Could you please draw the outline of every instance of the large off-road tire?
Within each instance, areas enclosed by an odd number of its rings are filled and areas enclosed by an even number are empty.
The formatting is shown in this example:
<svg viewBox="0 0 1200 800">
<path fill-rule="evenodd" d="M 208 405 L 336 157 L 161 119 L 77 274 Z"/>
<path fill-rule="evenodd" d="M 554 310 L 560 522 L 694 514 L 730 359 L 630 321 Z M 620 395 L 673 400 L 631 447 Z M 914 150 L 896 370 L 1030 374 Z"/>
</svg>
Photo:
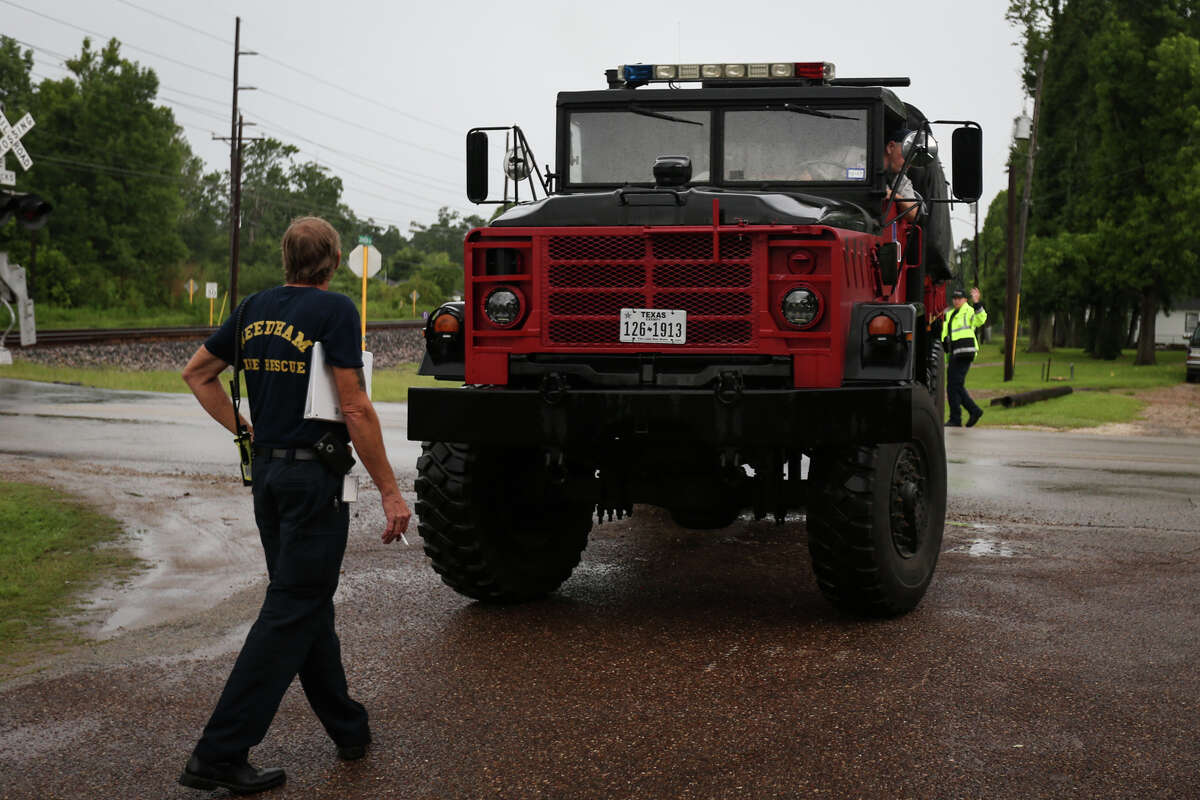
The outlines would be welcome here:
<svg viewBox="0 0 1200 800">
<path fill-rule="evenodd" d="M 435 442 L 423 444 L 418 464 L 416 511 L 425 552 L 443 582 L 465 596 L 482 601 L 504 603 L 537 599 L 557 589 L 570 575 L 579 561 L 591 527 L 591 505 L 564 496 L 536 474 L 541 467 L 537 451 L 482 449 L 460 444 Z"/>
<path fill-rule="evenodd" d="M 934 404 L 935 409 L 943 409 L 945 405 L 945 377 L 946 369 L 943 343 L 939 338 L 930 342 L 929 351 L 927 355 L 927 364 L 925 385 Z"/>
<path fill-rule="evenodd" d="M 820 591 L 839 609 L 871 617 L 890 617 L 911 611 L 923 596 L 933 576 L 942 541 L 946 500 L 946 467 L 943 427 L 927 392 L 913 392 L 912 439 L 908 442 L 817 451 L 812 459 L 810 478 L 814 485 L 807 520 L 810 554 Z"/>
</svg>

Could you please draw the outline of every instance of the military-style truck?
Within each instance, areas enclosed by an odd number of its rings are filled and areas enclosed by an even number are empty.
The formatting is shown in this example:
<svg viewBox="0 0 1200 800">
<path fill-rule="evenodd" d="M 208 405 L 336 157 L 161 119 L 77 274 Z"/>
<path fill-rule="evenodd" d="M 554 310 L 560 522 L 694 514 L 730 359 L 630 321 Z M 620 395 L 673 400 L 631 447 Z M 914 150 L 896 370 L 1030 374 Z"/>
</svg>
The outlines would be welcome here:
<svg viewBox="0 0 1200 800">
<path fill-rule="evenodd" d="M 419 528 L 427 555 L 445 583 L 470 598 L 499 602 L 528 600 L 556 590 L 578 563 L 595 520 L 630 515 L 636 503 L 660 506 L 681 526 L 701 529 L 726 527 L 746 511 L 781 522 L 802 510 L 817 584 L 834 606 L 865 616 L 892 616 L 914 609 L 931 581 L 942 541 L 946 496 L 941 337 L 936 317 L 944 307 L 952 254 L 948 203 L 976 201 L 981 191 L 981 128 L 971 121 L 931 121 L 893 92 L 906 78 L 837 79 L 831 63 L 631 64 L 607 72 L 607 89 L 558 94 L 556 170 L 541 172 L 520 127 L 478 128 L 467 133 L 467 194 L 474 203 L 490 202 L 488 155 L 501 130 L 510 131 L 504 159 L 506 211 L 466 236 L 464 300 L 439 307 L 427 320 L 423 372 L 464 386 L 410 390 L 408 436 L 423 442 L 417 481 Z M 953 124 L 953 197 L 949 197 L 932 130 L 938 124 Z M 903 166 L 887 168 L 888 141 L 902 138 Z"/>
</svg>

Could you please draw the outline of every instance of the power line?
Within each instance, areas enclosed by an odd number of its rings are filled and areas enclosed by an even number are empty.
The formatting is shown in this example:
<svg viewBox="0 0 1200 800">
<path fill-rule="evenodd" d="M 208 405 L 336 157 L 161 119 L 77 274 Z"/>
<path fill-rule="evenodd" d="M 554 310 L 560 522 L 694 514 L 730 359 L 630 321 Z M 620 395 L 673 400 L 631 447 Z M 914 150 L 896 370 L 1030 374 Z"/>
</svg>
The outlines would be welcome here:
<svg viewBox="0 0 1200 800">
<path fill-rule="evenodd" d="M 10 0 L 0 0 L 4 4 L 57 23 L 61 24 L 102 40 L 106 40 L 104 34 L 90 30 L 53 16 L 26 7 Z M 228 77 L 180 60 L 125 42 L 124 46 L 136 51 L 142 52 L 155 57 L 227 82 Z"/>
<path fill-rule="evenodd" d="M 378 161 L 352 153 L 315 141 L 288 129 L 260 116 L 255 115 L 258 122 L 267 128 L 279 131 L 282 135 L 299 140 L 332 153 L 338 154 L 357 162 L 364 166 L 376 169 L 383 173 L 391 175 L 400 180 L 412 181 L 414 177 L 418 179 L 424 179 L 424 183 L 430 188 L 453 190 L 457 191 L 462 187 L 450 181 L 388 165 Z"/>
<path fill-rule="evenodd" d="M 138 5 L 127 0 L 115 0 L 119 3 L 151 15 L 216 41 L 224 45 L 230 45 L 234 43 L 217 35 L 185 23 L 147 8 Z"/>
<path fill-rule="evenodd" d="M 259 88 L 260 93 L 273 97 L 291 105 L 322 115 L 361 131 L 365 131 L 409 147 L 441 157 L 461 162 L 463 158 L 398 137 L 386 132 L 353 123 L 336 116 L 329 117 L 327 109 L 319 109 L 264 88 Z M 146 53 L 153 56 L 222 80 L 226 80 L 225 76 L 180 60 L 151 51 L 123 41 L 122 45 L 133 50 Z M 11 0 L 0 0 L 0 2 L 96 37 L 105 38 L 103 34 L 76 25 L 72 23 L 26 7 Z M 271 58 L 274 63 L 284 64 Z"/>
<path fill-rule="evenodd" d="M 461 162 L 463 158 L 397 137 L 387 132 L 378 130 L 329 114 L 329 109 L 320 109 L 291 99 L 267 89 L 259 88 L 259 93 L 281 100 L 291 105 L 322 115 L 327 118 L 360 131 L 364 131 L 419 150 L 448 159 Z"/>
<path fill-rule="evenodd" d="M 265 60 L 295 72 L 310 79 L 326 85 L 350 96 L 434 128 L 457 135 L 462 132 L 444 125 L 431 121 L 368 97 L 293 66 L 267 55 L 259 53 L 261 57 Z"/>
<path fill-rule="evenodd" d="M 462 132 L 390 105 L 324 78 L 266 54 L 259 52 L 259 57 L 278 66 L 334 89 L 343 94 L 392 112 L 412 120 L 456 135 Z M 116 0 L 117 2 L 226 45 L 231 45 L 232 41 L 165 15 L 127 0 Z"/>
</svg>

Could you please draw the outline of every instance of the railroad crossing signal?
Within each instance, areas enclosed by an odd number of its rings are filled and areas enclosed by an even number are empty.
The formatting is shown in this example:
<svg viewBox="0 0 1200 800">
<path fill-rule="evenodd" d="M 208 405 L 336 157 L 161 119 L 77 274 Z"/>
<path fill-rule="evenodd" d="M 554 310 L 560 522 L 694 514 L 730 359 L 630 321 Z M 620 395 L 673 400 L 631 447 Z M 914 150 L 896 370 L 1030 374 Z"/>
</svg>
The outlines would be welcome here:
<svg viewBox="0 0 1200 800">
<path fill-rule="evenodd" d="M 27 113 L 14 125 L 10 125 L 4 113 L 0 111 L 0 160 L 8 151 L 12 150 L 23 170 L 29 170 L 33 162 L 20 140 L 35 124 L 31 114 Z M 0 162 L 0 184 L 15 185 L 15 173 L 3 168 Z"/>
</svg>

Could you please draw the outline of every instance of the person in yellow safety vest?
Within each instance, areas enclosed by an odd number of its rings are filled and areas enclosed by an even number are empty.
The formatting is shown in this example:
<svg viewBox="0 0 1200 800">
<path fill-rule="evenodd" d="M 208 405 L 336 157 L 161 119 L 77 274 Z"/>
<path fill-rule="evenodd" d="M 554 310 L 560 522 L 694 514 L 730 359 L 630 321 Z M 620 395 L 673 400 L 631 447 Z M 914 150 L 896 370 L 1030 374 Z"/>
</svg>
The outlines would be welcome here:
<svg viewBox="0 0 1200 800">
<path fill-rule="evenodd" d="M 950 408 L 950 417 L 946 427 L 962 427 L 961 409 L 965 407 L 969 414 L 965 427 L 973 427 L 983 415 L 983 411 L 970 397 L 965 387 L 967 373 L 978 350 L 975 330 L 987 322 L 987 314 L 980 301 L 980 292 L 978 288 L 971 288 L 971 304 L 967 304 L 964 292 L 957 288 L 952 294 L 954 308 L 947 316 L 944 330 L 945 334 L 944 346 L 949 358 L 947 374 L 947 397 Z"/>
</svg>

